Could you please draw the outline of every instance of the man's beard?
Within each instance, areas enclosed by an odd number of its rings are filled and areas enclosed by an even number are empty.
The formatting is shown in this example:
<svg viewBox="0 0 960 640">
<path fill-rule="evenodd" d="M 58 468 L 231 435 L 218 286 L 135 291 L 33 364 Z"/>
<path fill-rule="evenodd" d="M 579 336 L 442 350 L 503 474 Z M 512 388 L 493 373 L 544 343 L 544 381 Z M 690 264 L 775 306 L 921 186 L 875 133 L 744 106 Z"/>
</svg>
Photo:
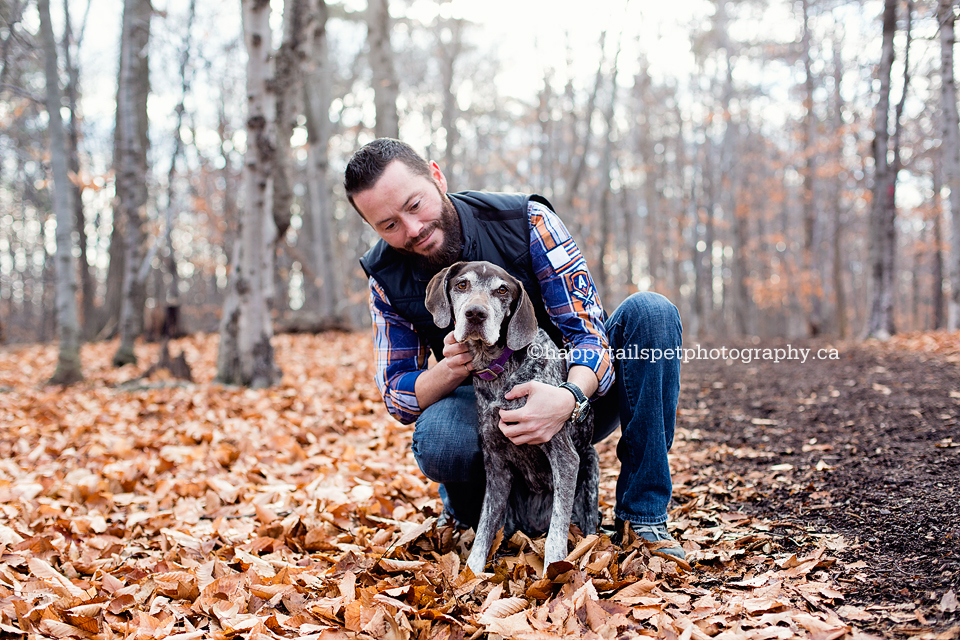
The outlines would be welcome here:
<svg viewBox="0 0 960 640">
<path fill-rule="evenodd" d="M 441 215 L 439 220 L 433 222 L 422 230 L 418 236 L 407 243 L 403 249 L 397 249 L 402 253 L 411 257 L 420 271 L 435 273 L 457 261 L 461 256 L 462 232 L 459 217 L 453 204 L 445 194 L 441 193 Z M 443 242 L 431 255 L 423 255 L 415 251 L 414 247 L 437 229 L 442 230 Z"/>
</svg>

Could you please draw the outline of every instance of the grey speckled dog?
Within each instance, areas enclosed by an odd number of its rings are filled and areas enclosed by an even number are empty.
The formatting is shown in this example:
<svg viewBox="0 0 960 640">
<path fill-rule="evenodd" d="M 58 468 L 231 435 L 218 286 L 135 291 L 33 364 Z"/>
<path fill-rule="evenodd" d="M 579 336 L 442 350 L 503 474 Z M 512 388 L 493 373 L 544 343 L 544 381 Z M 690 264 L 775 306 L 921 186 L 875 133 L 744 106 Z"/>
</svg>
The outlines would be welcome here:
<svg viewBox="0 0 960 640">
<path fill-rule="evenodd" d="M 480 437 L 486 475 L 486 490 L 473 548 L 467 564 L 476 574 L 484 569 L 495 535 L 502 525 L 508 533 L 519 529 L 531 534 L 548 533 L 544 553 L 545 567 L 566 557 L 569 522 L 574 521 L 584 533 L 594 533 L 598 525 L 599 457 L 591 442 L 593 431 L 592 410 L 578 424 L 569 420 L 549 442 L 537 445 L 514 445 L 498 428 L 500 409 L 514 409 L 524 406 L 526 397 L 508 400 L 503 395 L 516 385 L 535 380 L 556 386 L 566 380 L 566 365 L 548 334 L 537 326 L 534 308 L 520 282 L 502 269 L 488 262 L 459 262 L 439 272 L 427 285 L 426 305 L 438 327 L 447 327 L 453 321 L 455 339 L 467 345 L 473 358 Z"/>
</svg>

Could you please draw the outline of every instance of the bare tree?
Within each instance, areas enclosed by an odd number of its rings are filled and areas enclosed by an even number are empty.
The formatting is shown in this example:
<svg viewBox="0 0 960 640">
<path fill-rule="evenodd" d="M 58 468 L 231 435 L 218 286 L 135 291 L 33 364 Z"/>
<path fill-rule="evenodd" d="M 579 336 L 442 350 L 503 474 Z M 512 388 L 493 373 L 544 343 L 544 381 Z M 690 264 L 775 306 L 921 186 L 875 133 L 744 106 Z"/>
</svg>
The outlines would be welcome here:
<svg viewBox="0 0 960 640">
<path fill-rule="evenodd" d="M 815 141 L 817 126 L 817 120 L 814 110 L 814 95 L 815 83 L 812 69 L 810 8 L 811 0 L 802 0 L 802 17 L 803 27 L 801 43 L 802 55 L 805 76 L 803 105 L 805 111 L 802 132 L 802 140 L 804 164 L 801 172 L 803 177 L 803 276 L 802 281 L 806 287 L 807 309 L 807 334 L 813 337 L 817 336 L 821 331 L 822 320 L 820 272 L 816 257 L 815 245 L 817 209 L 815 199 L 815 179 L 817 168 L 816 162 Z"/>
<path fill-rule="evenodd" d="M 56 282 L 56 309 L 59 343 L 59 355 L 57 369 L 50 380 L 51 384 L 71 384 L 82 379 L 81 363 L 79 350 L 80 340 L 76 301 L 77 284 L 76 263 L 74 259 L 72 238 L 74 215 L 72 203 L 73 189 L 68 177 L 67 158 L 63 125 L 60 113 L 61 106 L 57 46 L 51 23 L 49 0 L 38 0 L 45 64 L 47 110 L 49 118 L 50 158 L 53 174 L 53 205 L 57 223 Z"/>
<path fill-rule="evenodd" d="M 332 129 L 329 113 L 333 98 L 331 64 L 329 57 L 327 38 L 328 7 L 325 0 L 311 0 L 310 27 L 306 45 L 304 99 L 308 137 L 308 157 L 307 176 L 309 200 L 307 209 L 312 232 L 311 249 L 318 296 L 316 309 L 321 322 L 332 322 L 339 316 L 338 303 L 341 297 L 342 277 L 337 266 L 334 240 L 336 225 L 330 184 L 328 151 Z"/>
<path fill-rule="evenodd" d="M 439 58 L 443 88 L 443 108 L 441 125 L 445 132 L 444 168 L 452 177 L 456 169 L 456 149 L 459 139 L 458 122 L 460 111 L 453 86 L 457 61 L 463 49 L 463 19 L 454 18 L 447 21 L 442 22 L 439 37 L 439 48 L 441 54 Z"/>
<path fill-rule="evenodd" d="M 301 66 L 301 49 L 307 0 L 284 0 L 284 33 L 283 40 L 275 57 L 276 65 L 274 80 L 276 109 L 276 149 L 273 166 L 273 217 L 278 229 L 278 237 L 282 237 L 290 225 L 292 206 L 294 202 L 291 138 L 297 114 L 297 93 L 302 81 Z"/>
<path fill-rule="evenodd" d="M 847 300 L 844 276 L 845 255 L 842 250 L 844 229 L 843 220 L 843 209 L 841 203 L 842 172 L 838 172 L 830 187 L 830 200 L 833 212 L 832 259 L 833 263 L 832 276 L 836 308 L 836 327 L 838 335 L 842 338 L 847 337 Z M 841 91 L 841 84 L 843 72 L 843 63 L 841 58 L 842 40 L 838 36 L 833 43 L 833 67 L 834 81 L 833 120 L 834 136 L 839 140 L 844 125 L 843 118 L 844 103 Z"/>
<path fill-rule="evenodd" d="M 870 225 L 871 238 L 870 255 L 871 293 L 870 310 L 865 333 L 866 337 L 887 338 L 894 333 L 893 314 L 893 271 L 895 244 L 895 208 L 896 166 L 889 158 L 890 141 L 889 122 L 891 74 L 895 55 L 894 38 L 896 31 L 896 0 L 885 0 L 881 59 L 878 74 L 880 81 L 880 91 L 875 119 L 875 135 L 873 146 L 875 160 L 874 193 Z"/>
<path fill-rule="evenodd" d="M 595 273 L 596 283 L 601 299 L 612 299 L 606 264 L 607 251 L 611 249 L 610 245 L 612 232 L 612 214 L 610 210 L 611 188 L 611 175 L 615 164 L 613 150 L 616 143 L 616 128 L 615 119 L 617 95 L 617 81 L 619 58 L 622 48 L 622 34 L 618 39 L 616 55 L 614 55 L 610 81 L 610 96 L 604 115 L 606 127 L 601 163 L 600 189 L 601 189 L 599 210 L 600 224 L 600 233 L 597 269 Z M 627 274 L 628 282 L 633 274 Z"/>
<path fill-rule="evenodd" d="M 958 116 L 957 95 L 953 54 L 956 40 L 955 31 L 956 18 L 955 9 L 956 0 L 940 0 L 938 8 L 938 18 L 940 25 L 941 57 L 941 99 L 943 138 L 941 142 L 943 175 L 945 183 L 949 189 L 949 201 L 952 218 L 951 248 L 948 268 L 951 285 L 951 292 L 948 308 L 947 329 L 955 332 L 960 326 L 960 116 Z"/>
<path fill-rule="evenodd" d="M 63 41 L 64 61 L 68 79 L 65 92 L 67 97 L 69 116 L 69 124 L 67 128 L 68 152 L 68 171 L 77 176 L 80 172 L 79 151 L 80 129 L 78 108 L 80 72 L 79 65 L 74 59 L 72 48 L 75 44 L 78 53 L 81 45 L 92 2 L 88 0 L 81 24 L 79 33 L 74 40 L 69 0 L 64 0 L 63 5 L 65 27 Z M 84 209 L 82 197 L 83 185 L 78 179 L 74 185 L 73 205 L 75 216 L 75 228 L 77 232 L 79 253 L 78 258 L 82 307 L 82 334 L 86 337 L 92 337 L 97 319 L 96 304 L 96 282 L 88 259 Z"/>
<path fill-rule="evenodd" d="M 149 271 L 149 262 L 146 258 L 146 242 L 147 166 L 146 162 L 147 150 L 144 142 L 147 119 L 146 106 L 149 84 L 144 75 L 148 76 L 147 48 L 150 34 L 150 21 L 152 10 L 149 0 L 125 0 L 121 36 L 121 57 L 118 90 L 118 112 L 119 164 L 116 168 L 121 215 L 124 221 L 124 269 L 119 322 L 120 344 L 113 358 L 114 367 L 136 362 L 134 345 L 143 325 L 144 284 Z"/>
<path fill-rule="evenodd" d="M 256 388 L 271 386 L 280 380 L 280 372 L 276 365 L 271 341 L 273 329 L 269 312 L 269 298 L 272 288 L 272 256 L 270 250 L 276 237 L 276 227 L 271 213 L 272 201 L 272 167 L 275 151 L 272 101 L 269 97 L 271 41 L 268 0 L 241 0 L 244 38 L 248 54 L 247 69 L 247 137 L 243 177 L 244 201 L 240 221 L 240 240 L 235 246 L 228 292 L 221 319 L 217 380 L 222 383 L 247 385 Z"/>
<path fill-rule="evenodd" d="M 375 136 L 399 138 L 399 119 L 397 105 L 399 86 L 393 61 L 394 55 L 390 40 L 391 24 L 389 8 L 389 0 L 368 0 L 367 16 L 369 56 L 375 100 L 376 113 Z"/>
<path fill-rule="evenodd" d="M 181 93 L 179 102 L 175 108 L 174 147 L 167 176 L 167 198 L 164 216 L 164 231 L 162 245 L 162 262 L 166 275 L 162 304 L 158 296 L 157 307 L 162 309 L 162 322 L 159 331 L 164 337 L 179 337 L 184 332 L 181 324 L 179 278 L 177 259 L 173 243 L 173 232 L 180 206 L 180 199 L 176 189 L 177 163 L 183 153 L 184 145 L 181 133 L 184 117 L 186 99 L 190 90 L 189 63 L 192 43 L 191 32 L 196 14 L 196 0 L 190 0 L 184 38 L 180 53 L 179 70 L 181 82 Z"/>
</svg>

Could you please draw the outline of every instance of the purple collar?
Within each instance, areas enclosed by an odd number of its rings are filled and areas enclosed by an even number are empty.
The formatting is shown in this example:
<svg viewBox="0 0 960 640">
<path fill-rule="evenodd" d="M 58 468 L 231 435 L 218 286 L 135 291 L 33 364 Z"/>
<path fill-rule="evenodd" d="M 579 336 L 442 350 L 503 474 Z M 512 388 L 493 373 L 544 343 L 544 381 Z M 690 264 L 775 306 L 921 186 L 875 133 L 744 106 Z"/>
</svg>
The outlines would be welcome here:
<svg viewBox="0 0 960 640">
<path fill-rule="evenodd" d="M 493 362 L 489 364 L 487 368 L 478 371 L 474 371 L 473 375 L 487 381 L 496 379 L 504 370 L 503 364 L 505 364 L 514 351 L 507 347 L 504 347 L 502 354 Z"/>
</svg>

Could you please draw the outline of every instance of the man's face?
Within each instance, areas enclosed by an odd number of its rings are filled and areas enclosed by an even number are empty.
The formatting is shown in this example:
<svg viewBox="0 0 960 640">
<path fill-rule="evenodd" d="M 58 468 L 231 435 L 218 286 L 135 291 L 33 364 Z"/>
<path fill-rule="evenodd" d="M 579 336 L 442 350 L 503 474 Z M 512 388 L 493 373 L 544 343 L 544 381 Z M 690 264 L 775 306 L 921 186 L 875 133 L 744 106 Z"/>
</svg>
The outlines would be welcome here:
<svg viewBox="0 0 960 640">
<path fill-rule="evenodd" d="M 431 163 L 432 173 L 430 178 L 416 174 L 403 162 L 396 160 L 388 165 L 374 186 L 353 196 L 356 208 L 383 240 L 396 250 L 416 258 L 423 266 L 439 268 L 452 264 L 459 257 L 461 237 L 459 218 L 453 205 L 445 195 L 446 180 L 436 163 Z"/>
</svg>

